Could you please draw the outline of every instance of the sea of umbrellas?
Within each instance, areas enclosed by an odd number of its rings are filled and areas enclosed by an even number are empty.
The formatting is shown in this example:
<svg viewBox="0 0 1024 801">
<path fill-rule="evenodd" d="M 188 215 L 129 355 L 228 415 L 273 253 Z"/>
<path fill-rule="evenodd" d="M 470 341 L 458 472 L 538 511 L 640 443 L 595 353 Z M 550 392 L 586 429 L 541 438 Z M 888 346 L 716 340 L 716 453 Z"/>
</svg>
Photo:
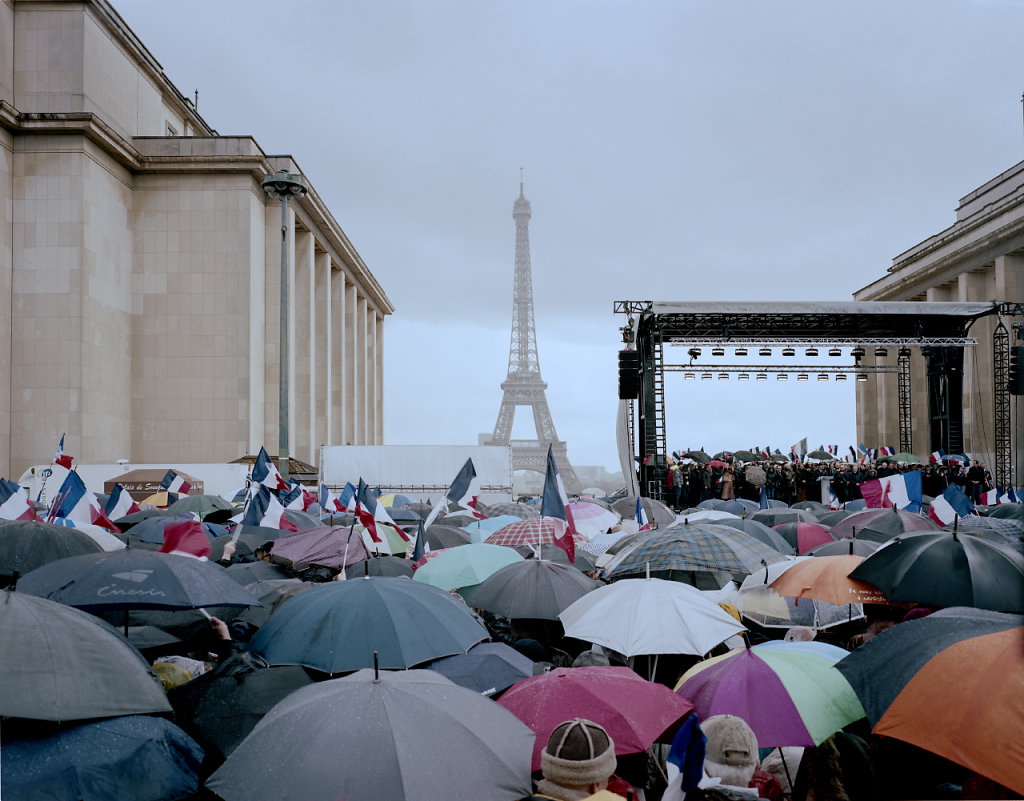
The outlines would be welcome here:
<svg viewBox="0 0 1024 801">
<path fill-rule="evenodd" d="M 0 521 L 0 715 L 3 719 L 0 788 L 4 798 L 258 799 L 517 799 L 530 795 L 548 735 L 561 722 L 580 716 L 601 723 L 613 739 L 622 778 L 656 798 L 667 749 L 686 720 L 732 713 L 751 725 L 761 749 L 817 747 L 840 731 L 859 731 L 870 743 L 890 738 L 946 761 L 954 776 L 969 772 L 1019 795 L 1024 786 L 1024 504 L 1001 505 L 941 528 L 925 515 L 897 509 L 829 508 L 823 504 L 710 500 L 678 514 L 656 500 L 631 498 L 580 497 L 569 504 L 577 533 L 570 549 L 552 544 L 559 530 L 529 502 L 452 509 L 440 514 L 412 497 L 379 496 L 396 527 L 380 526 L 378 544 L 352 515 L 286 510 L 293 530 L 229 525 L 235 504 L 217 496 L 190 496 L 116 520 L 120 534 L 35 521 Z M 160 551 L 166 529 L 184 521 L 200 524 L 212 550 L 208 560 Z"/>
</svg>

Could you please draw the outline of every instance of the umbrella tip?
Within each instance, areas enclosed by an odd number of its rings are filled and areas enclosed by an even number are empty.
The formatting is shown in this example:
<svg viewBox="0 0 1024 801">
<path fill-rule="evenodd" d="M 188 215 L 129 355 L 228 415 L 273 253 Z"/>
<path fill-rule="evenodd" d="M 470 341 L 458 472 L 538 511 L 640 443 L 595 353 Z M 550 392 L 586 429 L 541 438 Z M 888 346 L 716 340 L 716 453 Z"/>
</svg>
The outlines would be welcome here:
<svg viewBox="0 0 1024 801">
<path fill-rule="evenodd" d="M 374 651 L 374 670 L 375 676 L 374 681 L 378 683 L 380 679 L 379 668 L 379 656 L 378 651 Z"/>
</svg>

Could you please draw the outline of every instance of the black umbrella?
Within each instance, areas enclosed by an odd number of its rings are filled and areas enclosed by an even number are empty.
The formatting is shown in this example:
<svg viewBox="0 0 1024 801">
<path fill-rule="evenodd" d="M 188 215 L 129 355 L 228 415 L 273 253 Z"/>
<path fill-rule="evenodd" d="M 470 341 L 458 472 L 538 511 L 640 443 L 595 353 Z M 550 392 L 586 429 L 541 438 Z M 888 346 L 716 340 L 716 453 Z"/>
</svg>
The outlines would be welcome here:
<svg viewBox="0 0 1024 801">
<path fill-rule="evenodd" d="M 455 655 L 428 663 L 423 667 L 437 672 L 459 685 L 490 697 L 503 691 L 518 681 L 533 675 L 534 662 L 507 644 L 498 642 L 476 644 L 467 653 Z"/>
<path fill-rule="evenodd" d="M 394 556 L 379 556 L 357 562 L 345 568 L 346 577 L 351 578 L 369 576 L 404 577 L 411 577 L 414 571 L 410 560 Z"/>
<path fill-rule="evenodd" d="M 122 609 L 182 609 L 217 606 L 246 607 L 254 605 L 258 602 L 225 574 L 223 568 L 213 563 L 189 557 L 134 549 L 86 555 L 58 560 L 34 570 L 19 582 L 19 589 L 24 592 L 90 611 Z"/>
<path fill-rule="evenodd" d="M 164 531 L 167 526 L 176 524 L 186 520 L 193 520 L 190 514 L 165 514 L 148 518 L 139 522 L 130 528 L 130 536 L 146 542 L 158 544 L 164 543 Z M 127 541 L 126 534 L 122 537 Z"/>
<path fill-rule="evenodd" d="M 265 561 L 231 564 L 224 570 L 225 574 L 242 586 L 261 580 L 290 578 L 289 574 L 281 566 Z"/>
<path fill-rule="evenodd" d="M 933 531 L 938 529 L 937 525 L 930 519 L 916 513 L 908 512 L 901 514 L 888 512 L 875 516 L 861 526 L 851 525 L 849 531 L 858 539 L 868 540 L 879 544 L 884 543 L 897 536 L 920 531 Z M 844 524 L 850 523 L 851 519 L 846 517 Z"/>
<path fill-rule="evenodd" d="M 912 602 L 939 607 L 961 606 L 1008 612 L 1024 612 L 1024 556 L 1008 547 L 995 544 L 970 534 L 937 531 L 907 534 L 896 538 L 867 558 L 850 573 L 850 577 L 872 583 L 893 603 Z"/>
<path fill-rule="evenodd" d="M 699 450 L 701 451 L 688 451 L 683 454 L 683 458 L 688 458 L 695 462 L 702 464 L 705 464 L 711 460 L 711 458 L 705 451 Z"/>
<path fill-rule="evenodd" d="M 1024 520 L 1024 503 L 1008 503 L 1006 504 L 1001 504 L 990 510 L 988 516 L 994 518 Z"/>
<path fill-rule="evenodd" d="M 760 510 L 752 515 L 752 519 L 759 521 L 770 527 L 785 523 L 804 522 L 817 522 L 816 517 L 808 511 L 803 510 L 787 508 L 772 508 Z"/>
<path fill-rule="evenodd" d="M 204 753 L 198 744 L 176 725 L 162 718 L 130 715 L 32 734 L 9 735 L 9 724 L 5 723 L 1 782 L 6 796 L 12 799 L 58 799 L 62 801 L 110 801 L 115 798 L 136 801 L 162 801 L 194 797 L 199 789 L 198 769 Z"/>
<path fill-rule="evenodd" d="M 132 527 L 149 518 L 167 516 L 167 510 L 154 509 L 146 509 L 131 513 L 113 521 L 118 528 L 123 532 L 129 531 Z"/>
<path fill-rule="evenodd" d="M 530 795 L 530 763 L 535 734 L 510 713 L 481 694 L 456 685 L 433 671 L 420 670 L 379 673 L 366 669 L 347 677 L 323 682 L 297 690 L 270 710 L 207 783 L 208 788 L 227 801 L 402 801 L 435 801 L 448 798 L 511 801 Z"/>
<path fill-rule="evenodd" d="M 587 593 L 604 585 L 588 577 L 576 568 L 545 560 L 529 559 L 508 565 L 498 570 L 477 586 L 462 591 L 467 602 L 475 608 L 487 610 L 508 618 L 525 618 L 557 620 L 559 614 L 572 603 Z"/>
<path fill-rule="evenodd" d="M 833 510 L 825 508 L 820 510 L 812 510 L 812 514 L 814 514 L 818 522 L 831 527 L 850 516 L 853 512 L 842 510 Z"/>
<path fill-rule="evenodd" d="M 65 557 L 102 552 L 101 546 L 89 536 L 72 528 L 36 521 L 0 521 L 0 577 L 11 577 L 17 574 L 22 576 L 43 565 Z"/>
<path fill-rule="evenodd" d="M 445 525 L 433 524 L 426 531 L 426 541 L 431 550 L 439 550 L 471 543 L 471 537 L 469 533 L 460 528 Z"/>
<path fill-rule="evenodd" d="M 0 716 L 41 720 L 65 721 L 169 711 L 170 707 L 155 675 L 137 650 L 108 625 L 85 613 L 71 607 L 8 589 L 0 593 L 0 652 L 3 656 L 3 666 L 0 670 Z M 5 742 L 3 762 L 6 770 L 7 754 Z"/>
<path fill-rule="evenodd" d="M 879 548 L 880 544 L 869 540 L 855 539 L 848 539 L 844 538 L 817 546 L 808 551 L 806 555 L 813 556 L 830 556 L 851 554 L 866 557 L 871 555 Z"/>
<path fill-rule="evenodd" d="M 301 531 L 316 528 L 323 524 L 320 520 L 312 515 L 296 509 L 286 509 L 283 515 L 284 518 L 296 526 Z"/>
<path fill-rule="evenodd" d="M 212 671 L 173 689 L 168 695 L 178 724 L 203 747 L 207 756 L 203 772 L 207 775 L 220 764 L 252 730 L 262 717 L 277 703 L 299 688 L 312 684 L 312 680 L 303 668 L 296 666 L 269 666 L 254 654 L 242 653 L 231 657 Z"/>
</svg>

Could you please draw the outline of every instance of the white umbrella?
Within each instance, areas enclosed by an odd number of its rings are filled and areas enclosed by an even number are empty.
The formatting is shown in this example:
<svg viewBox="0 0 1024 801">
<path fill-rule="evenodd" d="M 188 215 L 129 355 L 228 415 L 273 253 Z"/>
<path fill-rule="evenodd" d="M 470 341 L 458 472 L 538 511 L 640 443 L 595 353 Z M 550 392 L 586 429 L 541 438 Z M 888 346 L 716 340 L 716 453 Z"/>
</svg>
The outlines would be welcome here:
<svg viewBox="0 0 1024 801">
<path fill-rule="evenodd" d="M 567 636 L 602 645 L 627 656 L 650 654 L 689 654 L 702 655 L 731 636 L 746 630 L 740 623 L 714 601 L 692 586 L 673 581 L 645 579 L 624 579 L 588 593 L 566 608 L 559 616 Z"/>
</svg>

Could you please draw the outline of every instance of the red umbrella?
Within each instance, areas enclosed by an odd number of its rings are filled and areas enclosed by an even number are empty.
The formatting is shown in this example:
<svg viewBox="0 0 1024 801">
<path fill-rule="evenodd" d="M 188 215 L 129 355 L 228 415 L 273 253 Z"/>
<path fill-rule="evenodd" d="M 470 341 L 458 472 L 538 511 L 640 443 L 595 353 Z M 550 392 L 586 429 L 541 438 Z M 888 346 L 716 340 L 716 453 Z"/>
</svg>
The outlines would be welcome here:
<svg viewBox="0 0 1024 801">
<path fill-rule="evenodd" d="M 796 549 L 799 555 L 803 555 L 816 546 L 835 541 L 828 527 L 817 523 L 801 522 L 780 523 L 773 527 L 788 543 Z"/>
<path fill-rule="evenodd" d="M 695 709 L 691 702 L 662 685 L 647 681 L 626 667 L 590 666 L 575 668 L 558 668 L 547 673 L 521 680 L 508 689 L 497 702 L 511 712 L 537 734 L 533 754 L 532 770 L 540 769 L 541 753 L 552 731 L 560 724 L 577 717 L 592 720 L 604 727 L 614 742 L 617 755 L 646 751 L 656 741 L 671 742 L 680 722 Z"/>
</svg>

